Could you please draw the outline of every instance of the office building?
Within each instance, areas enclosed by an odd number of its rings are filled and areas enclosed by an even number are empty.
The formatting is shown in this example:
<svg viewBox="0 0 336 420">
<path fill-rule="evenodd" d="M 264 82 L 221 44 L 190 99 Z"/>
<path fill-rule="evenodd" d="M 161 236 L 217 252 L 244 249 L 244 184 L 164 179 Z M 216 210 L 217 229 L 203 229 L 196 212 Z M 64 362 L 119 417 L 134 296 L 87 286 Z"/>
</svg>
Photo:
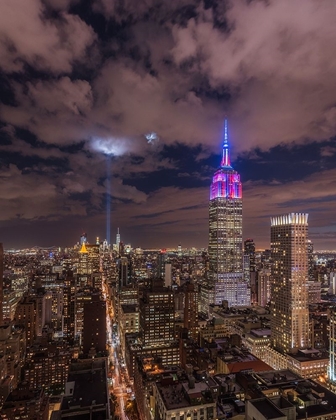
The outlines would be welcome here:
<svg viewBox="0 0 336 420">
<path fill-rule="evenodd" d="M 316 281 L 309 281 L 307 282 L 308 288 L 308 300 L 309 304 L 321 303 L 321 283 Z"/>
<path fill-rule="evenodd" d="M 3 320 L 7 322 L 13 320 L 15 315 L 16 306 L 20 299 L 17 297 L 15 291 L 7 289 L 6 288 L 3 292 L 3 304 L 2 308 L 3 314 Z"/>
<path fill-rule="evenodd" d="M 308 268 L 308 277 L 309 281 L 315 281 L 315 271 L 314 252 L 314 248 L 313 244 L 311 240 L 307 239 L 307 248 Z"/>
<path fill-rule="evenodd" d="M 156 265 L 156 277 L 164 279 L 165 269 L 166 255 L 166 251 L 165 249 L 161 249 L 157 256 Z"/>
<path fill-rule="evenodd" d="M 188 336 L 194 340 L 194 341 L 198 341 L 198 332 L 199 328 L 198 321 L 198 291 L 195 287 L 194 283 L 188 282 L 184 285 L 184 292 L 185 296 L 184 303 L 184 326 L 188 331 Z"/>
<path fill-rule="evenodd" d="M 302 377 L 325 382 L 327 376 L 329 363 L 329 356 L 327 352 L 312 348 L 305 349 L 301 349 L 295 354 L 288 354 L 287 359 L 287 368 L 296 373 Z"/>
<path fill-rule="evenodd" d="M 84 317 L 83 340 L 83 350 L 84 354 L 89 354 L 91 349 L 98 353 L 104 353 L 106 350 L 106 343 L 107 339 L 106 332 L 106 301 L 100 300 L 99 295 L 92 295 L 92 301 L 84 304 Z"/>
<path fill-rule="evenodd" d="M 80 245 L 84 244 L 82 243 L 87 243 L 87 233 L 84 232 L 84 234 L 83 232 L 80 238 Z"/>
<path fill-rule="evenodd" d="M 164 282 L 165 287 L 171 287 L 172 285 L 172 264 L 166 262 L 165 265 Z"/>
<path fill-rule="evenodd" d="M 210 189 L 209 216 L 209 261 L 208 282 L 214 291 L 213 295 L 215 304 L 222 304 L 223 301 L 227 301 L 229 306 L 241 306 L 250 304 L 250 299 L 248 285 L 244 280 L 243 265 L 242 234 L 242 186 L 240 180 L 240 175 L 231 167 L 228 139 L 228 133 L 227 120 L 225 120 L 224 136 L 224 140 L 221 164 L 214 175 Z"/>
<path fill-rule="evenodd" d="M 120 346 L 124 355 L 125 353 L 125 334 L 135 333 L 139 333 L 139 314 L 138 305 L 130 304 L 132 305 L 120 305 L 120 309 L 118 315 L 119 324 L 119 328 Z"/>
<path fill-rule="evenodd" d="M 255 248 L 255 244 L 253 239 L 248 239 L 244 241 L 244 277 L 250 288 L 251 292 L 251 304 L 257 304 L 258 300 L 258 289 L 257 278 L 256 263 Z"/>
<path fill-rule="evenodd" d="M 272 259 L 271 280 L 272 284 L 271 289 L 271 342 L 274 348 L 283 353 L 294 353 L 309 346 L 309 321 L 308 298 L 308 269 L 307 248 L 308 214 L 294 213 L 271 218 L 271 245 Z"/>
<path fill-rule="evenodd" d="M 166 288 L 158 286 L 150 286 L 149 289 L 144 290 L 143 296 L 139 301 L 140 332 L 143 346 L 148 348 L 155 347 L 166 346 L 174 340 L 174 325 L 175 315 L 174 296 L 172 291 Z"/>
<path fill-rule="evenodd" d="M 89 274 L 89 269 L 88 252 L 86 246 L 86 242 L 85 240 L 82 244 L 81 248 L 79 252 L 79 260 L 78 269 L 77 271 L 80 276 Z"/>
<path fill-rule="evenodd" d="M 24 327 L 25 335 L 26 342 L 28 346 L 32 345 L 36 336 L 36 327 L 35 302 L 31 299 L 25 295 L 17 305 L 15 315 L 15 320 L 16 324 Z"/>
<path fill-rule="evenodd" d="M 255 250 L 255 244 L 253 239 L 248 239 L 244 241 L 244 255 L 248 257 L 249 271 L 251 272 L 255 272 L 256 270 Z"/>
<path fill-rule="evenodd" d="M 330 272 L 329 283 L 329 294 L 333 294 L 334 296 L 336 293 L 336 271 L 332 271 Z"/>
<path fill-rule="evenodd" d="M 119 272 L 119 287 L 120 289 L 126 286 L 130 283 L 130 272 L 129 274 L 130 269 L 129 265 L 129 261 L 127 257 L 121 257 L 119 260 L 118 264 Z"/>
<path fill-rule="evenodd" d="M 92 292 L 93 292 L 91 288 L 87 288 L 79 291 L 75 294 L 75 338 L 80 342 L 78 343 L 82 344 L 82 340 L 84 325 L 84 308 L 85 304 L 91 302 L 92 300 Z"/>
<path fill-rule="evenodd" d="M 1 420 L 8 420 L 20 419 L 33 420 L 48 420 L 49 416 L 49 398 L 45 393 L 43 389 L 29 389 L 29 385 L 27 382 L 23 382 L 14 390 L 8 396 L 1 410 Z"/>
<path fill-rule="evenodd" d="M 96 244 L 87 244 L 86 247 L 88 254 L 88 266 L 89 274 L 96 273 L 100 272 L 100 246 Z"/>
<path fill-rule="evenodd" d="M 128 286 L 119 291 L 117 298 L 118 298 L 118 306 L 123 305 L 134 305 L 138 304 L 139 297 L 139 293 L 138 289 L 133 286 L 135 285 L 128 285 Z"/>
<path fill-rule="evenodd" d="M 120 249 L 120 245 L 121 239 L 119 227 L 118 226 L 116 237 L 116 249 L 119 254 Z"/>
<path fill-rule="evenodd" d="M 0 327 L 0 362 L 4 361 L 5 365 L 5 369 L 1 374 L 1 379 L 3 380 L 0 384 L 0 406 L 6 396 L 7 397 L 10 391 L 15 388 L 21 379 L 21 370 L 24 360 L 26 349 L 26 335 L 23 327 L 13 329 L 13 324 L 8 324 Z"/>
<path fill-rule="evenodd" d="M 70 362 L 73 354 L 64 342 L 56 343 L 46 345 L 34 346 L 28 351 L 25 363 L 22 369 L 22 376 L 29 385 L 29 389 L 37 389 L 42 388 L 45 390 L 54 391 L 58 388 L 61 392 L 65 385 L 68 373 Z"/>
<path fill-rule="evenodd" d="M 75 420 L 92 419 L 111 419 L 109 396 L 109 391 L 107 383 L 107 362 L 105 358 L 98 359 L 86 359 L 74 361 L 70 366 L 67 382 L 65 388 L 65 392 L 61 404 L 60 409 L 52 413 L 51 420 L 71 419 Z"/>
<path fill-rule="evenodd" d="M 145 347 L 141 344 L 142 340 L 140 334 L 125 334 L 125 360 L 129 376 L 133 376 L 135 371 L 135 364 L 137 358 L 142 356 L 160 358 L 164 366 L 179 365 L 180 363 L 180 350 L 178 341 L 169 342 L 165 345 L 150 347 Z"/>
<path fill-rule="evenodd" d="M 36 295 L 31 298 L 35 304 L 35 333 L 36 337 L 42 336 L 42 331 L 47 319 L 48 320 L 51 321 L 51 312 L 52 308 L 51 301 L 48 296 L 51 296 L 44 291 L 39 291 Z"/>
<path fill-rule="evenodd" d="M 258 290 L 257 294 L 258 300 L 257 299 L 258 305 L 265 307 L 270 302 L 271 292 L 271 270 L 267 268 L 266 269 L 262 268 L 264 269 L 259 270 L 257 275 L 258 277 L 258 286 L 257 290 Z"/>
<path fill-rule="evenodd" d="M 329 337 L 330 347 L 329 351 L 330 357 L 329 370 L 328 374 L 330 381 L 334 383 L 335 386 L 336 384 L 336 308 L 335 306 L 330 309 L 330 339 Z"/>
<path fill-rule="evenodd" d="M 64 337 L 65 337 L 71 341 L 75 338 L 75 304 L 76 284 L 76 280 L 72 272 L 69 270 L 64 281 L 63 296 L 63 304 L 62 327 L 63 333 Z"/>
<path fill-rule="evenodd" d="M 160 381 L 162 382 L 156 382 L 153 387 L 153 393 L 155 404 L 154 412 L 155 420 L 173 419 L 180 418 L 193 418 L 193 420 L 200 420 L 204 419 L 211 420 L 217 418 L 216 409 L 216 399 L 213 394 L 213 390 L 209 387 L 210 377 L 208 383 L 204 382 L 196 382 L 194 377 L 189 376 L 188 381 L 183 382 L 177 381 L 177 375 L 170 374 Z"/>
</svg>

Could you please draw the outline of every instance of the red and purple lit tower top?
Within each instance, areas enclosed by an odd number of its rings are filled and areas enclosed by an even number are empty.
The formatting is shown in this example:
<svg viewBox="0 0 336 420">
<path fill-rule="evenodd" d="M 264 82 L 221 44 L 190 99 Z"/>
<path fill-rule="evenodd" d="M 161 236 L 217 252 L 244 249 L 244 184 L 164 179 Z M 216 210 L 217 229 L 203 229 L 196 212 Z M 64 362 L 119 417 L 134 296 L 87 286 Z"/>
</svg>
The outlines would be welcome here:
<svg viewBox="0 0 336 420">
<path fill-rule="evenodd" d="M 210 189 L 210 200 L 220 197 L 231 199 L 242 199 L 242 186 L 240 180 L 240 175 L 232 168 L 230 160 L 230 153 L 228 141 L 228 128 L 227 119 L 225 119 L 224 128 L 224 138 L 222 154 L 222 158 L 220 168 L 215 172 Z"/>
</svg>

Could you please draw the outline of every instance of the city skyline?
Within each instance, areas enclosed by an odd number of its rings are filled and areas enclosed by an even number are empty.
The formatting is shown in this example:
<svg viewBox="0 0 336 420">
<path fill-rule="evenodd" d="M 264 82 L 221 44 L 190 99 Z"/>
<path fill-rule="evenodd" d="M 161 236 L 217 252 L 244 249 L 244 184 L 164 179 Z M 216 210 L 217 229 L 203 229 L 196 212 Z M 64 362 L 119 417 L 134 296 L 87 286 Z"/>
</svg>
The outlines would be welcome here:
<svg viewBox="0 0 336 420">
<path fill-rule="evenodd" d="M 310 226 L 309 235 L 316 249 L 335 249 L 336 230 L 334 211 L 336 169 L 334 81 L 335 62 L 332 52 L 336 46 L 334 26 L 336 6 L 333 2 L 251 2 L 235 1 L 206 3 L 194 0 L 162 5 L 153 0 L 144 6 L 126 2 L 119 9 L 112 1 L 96 0 L 90 6 L 80 0 L 16 1 L 3 1 L 0 6 L 0 197 L 1 201 L 0 224 L 1 239 L 5 248 L 30 246 L 73 245 L 84 231 L 88 233 L 89 242 L 94 244 L 96 235 L 105 240 L 106 214 L 106 154 L 111 154 L 111 239 L 119 226 L 123 242 L 142 247 L 207 247 L 209 187 L 220 157 L 224 118 L 228 115 L 234 167 L 241 176 L 244 191 L 243 238 L 253 238 L 257 248 L 269 248 L 270 217 L 291 212 L 309 213 Z"/>
</svg>

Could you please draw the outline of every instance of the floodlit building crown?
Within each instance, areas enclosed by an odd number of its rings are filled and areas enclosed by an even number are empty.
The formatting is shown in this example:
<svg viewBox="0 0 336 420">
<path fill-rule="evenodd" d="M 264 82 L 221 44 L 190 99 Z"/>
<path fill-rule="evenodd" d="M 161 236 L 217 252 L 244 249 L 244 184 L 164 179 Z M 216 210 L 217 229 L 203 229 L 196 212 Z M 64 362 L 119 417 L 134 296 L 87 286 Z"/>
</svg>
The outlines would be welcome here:
<svg viewBox="0 0 336 420">
<path fill-rule="evenodd" d="M 302 213 L 288 213 L 290 214 L 272 217 L 271 218 L 271 226 L 278 226 L 294 224 L 297 225 L 308 225 L 308 214 Z"/>
</svg>

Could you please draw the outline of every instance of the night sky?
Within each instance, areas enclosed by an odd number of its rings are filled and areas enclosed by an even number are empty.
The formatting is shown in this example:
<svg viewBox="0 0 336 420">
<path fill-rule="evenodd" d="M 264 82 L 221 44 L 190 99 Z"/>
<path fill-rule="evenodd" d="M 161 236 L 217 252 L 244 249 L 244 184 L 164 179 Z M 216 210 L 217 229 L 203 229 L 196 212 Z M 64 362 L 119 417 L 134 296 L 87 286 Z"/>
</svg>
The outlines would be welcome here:
<svg viewBox="0 0 336 420">
<path fill-rule="evenodd" d="M 292 212 L 308 212 L 310 237 L 317 249 L 336 249 L 336 2 L 332 0 L 165 0 L 1 0 L 0 5 L 0 240 L 6 247 L 74 245 L 84 230 L 90 242 L 106 236 L 106 162 L 111 159 L 111 210 L 112 242 L 118 226 L 123 242 L 142 247 L 206 247 L 208 240 L 208 203 L 211 178 L 220 162 L 224 117 L 228 116 L 233 166 L 241 175 L 243 187 L 244 238 L 254 238 L 257 248 L 269 247 L 270 216 Z M 155 132 L 158 138 L 148 141 L 145 136 Z"/>
</svg>

